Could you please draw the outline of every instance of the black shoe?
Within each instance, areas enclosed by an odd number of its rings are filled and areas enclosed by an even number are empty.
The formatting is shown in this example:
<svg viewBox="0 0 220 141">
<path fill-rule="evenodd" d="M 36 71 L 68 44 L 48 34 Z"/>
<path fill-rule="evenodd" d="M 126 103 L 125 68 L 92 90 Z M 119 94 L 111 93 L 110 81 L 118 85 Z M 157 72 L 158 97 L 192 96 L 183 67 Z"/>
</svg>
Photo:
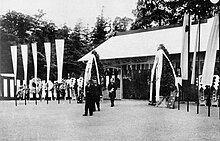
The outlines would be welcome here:
<svg viewBox="0 0 220 141">
<path fill-rule="evenodd" d="M 111 105 L 112 108 L 114 105 Z"/>
<path fill-rule="evenodd" d="M 87 114 L 83 114 L 82 116 L 89 116 Z"/>
<path fill-rule="evenodd" d="M 93 116 L 93 114 L 90 114 L 90 116 Z"/>
</svg>

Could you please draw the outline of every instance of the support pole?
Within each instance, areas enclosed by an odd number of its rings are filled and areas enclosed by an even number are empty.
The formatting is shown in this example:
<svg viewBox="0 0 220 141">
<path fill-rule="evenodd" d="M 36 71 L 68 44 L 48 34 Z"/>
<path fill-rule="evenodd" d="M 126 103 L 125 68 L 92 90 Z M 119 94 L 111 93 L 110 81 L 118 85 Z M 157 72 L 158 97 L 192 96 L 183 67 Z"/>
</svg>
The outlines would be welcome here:
<svg viewBox="0 0 220 141">
<path fill-rule="evenodd" d="M 49 94 L 48 88 L 48 84 L 46 84 L 47 90 L 46 96 L 47 100 L 47 104 L 48 104 L 48 100 L 49 98 L 48 94 Z"/>
<path fill-rule="evenodd" d="M 219 60 L 219 67 L 218 65 L 219 69 L 219 78 L 220 76 L 220 13 L 219 9 L 220 10 L 218 5 L 218 11 L 219 21 L 218 25 L 219 23 L 219 48 L 218 52 Z M 219 81 L 218 91 L 217 95 L 218 93 L 218 100 L 219 114 L 219 120 L 220 118 L 220 104 L 219 106 L 220 102 L 220 83 Z"/>
<path fill-rule="evenodd" d="M 24 96 L 25 100 L 25 106 L 26 104 L 26 87 L 25 85 L 24 92 L 25 98 Z"/>
<path fill-rule="evenodd" d="M 200 109 L 199 104 L 199 100 L 200 96 L 199 98 L 200 92 L 199 88 L 200 84 L 199 80 L 200 70 L 200 55 L 199 57 L 200 53 L 199 54 L 200 50 L 200 42 L 201 28 L 200 14 L 200 10 L 198 16 L 198 24 L 199 32 L 198 47 L 198 80 L 197 95 L 197 114 L 199 114 L 199 109 L 200 111 L 199 107 Z"/>
<path fill-rule="evenodd" d="M 190 16 L 190 11 L 188 11 L 189 13 L 188 28 L 189 28 L 188 31 L 188 79 L 187 83 L 190 84 L 190 74 L 189 76 L 190 72 L 190 29 L 191 31 L 190 23 L 191 25 L 190 21 L 191 23 Z M 187 112 L 189 112 L 189 92 L 187 92 Z"/>
<path fill-rule="evenodd" d="M 35 103 L 37 105 L 37 85 L 36 82 L 35 82 L 36 85 L 35 85 Z M 36 81 L 36 80 L 35 80 Z"/>
</svg>

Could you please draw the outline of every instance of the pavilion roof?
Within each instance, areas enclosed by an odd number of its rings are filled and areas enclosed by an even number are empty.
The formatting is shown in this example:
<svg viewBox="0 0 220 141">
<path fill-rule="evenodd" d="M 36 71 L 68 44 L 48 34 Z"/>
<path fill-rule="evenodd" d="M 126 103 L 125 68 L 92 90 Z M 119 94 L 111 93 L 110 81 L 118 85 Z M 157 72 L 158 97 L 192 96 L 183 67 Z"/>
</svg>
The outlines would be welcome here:
<svg viewBox="0 0 220 141">
<path fill-rule="evenodd" d="M 137 33 L 117 36 L 114 36 L 109 39 L 94 49 L 99 55 L 101 60 L 116 59 L 124 58 L 137 57 L 150 56 L 154 56 L 159 45 L 160 44 L 164 44 L 164 45 L 171 55 L 172 54 L 176 54 L 181 52 L 183 31 L 183 26 L 178 26 L 180 27 L 169 28 L 144 32 Z M 210 18 L 207 23 L 205 23 L 201 24 L 200 51 L 205 51 L 207 47 L 209 36 L 214 18 Z M 191 26 L 190 45 L 190 52 L 193 52 L 195 45 L 197 26 L 198 28 L 197 24 Z M 84 56 L 77 61 L 87 61 L 91 53 L 90 51 L 89 53 Z"/>
</svg>

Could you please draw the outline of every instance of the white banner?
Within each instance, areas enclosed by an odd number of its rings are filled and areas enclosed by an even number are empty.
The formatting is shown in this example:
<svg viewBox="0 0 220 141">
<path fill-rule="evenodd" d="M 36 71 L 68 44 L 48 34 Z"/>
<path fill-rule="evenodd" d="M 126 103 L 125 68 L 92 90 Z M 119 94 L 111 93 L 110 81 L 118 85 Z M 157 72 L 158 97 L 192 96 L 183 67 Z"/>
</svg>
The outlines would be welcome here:
<svg viewBox="0 0 220 141">
<path fill-rule="evenodd" d="M 154 73 L 156 76 L 156 81 L 155 79 L 156 83 L 155 81 L 156 89 L 156 102 L 158 102 L 160 98 L 160 90 L 161 80 L 163 65 L 163 59 L 167 59 L 172 70 L 173 75 L 175 80 L 175 85 L 178 90 L 178 85 L 176 76 L 174 68 L 172 64 L 167 56 L 164 52 L 163 50 L 158 50 L 155 57 L 154 64 L 152 70 L 151 76 L 150 91 L 150 100 L 148 101 L 152 101 L 153 97 L 152 98 L 153 92 L 153 87 Z"/>
<path fill-rule="evenodd" d="M 21 45 L 22 58 L 23 62 L 24 74 L 24 79 L 25 83 L 23 84 L 26 84 L 27 87 L 27 72 L 28 58 L 28 46 L 26 45 Z"/>
<path fill-rule="evenodd" d="M 209 85 L 211 86 L 212 84 L 214 72 L 214 70 L 216 59 L 216 55 L 217 49 L 219 45 L 219 18 L 218 14 L 216 14 L 214 19 L 213 23 L 209 37 L 208 44 L 207 43 L 207 48 L 205 56 L 203 71 L 202 76 L 202 83 L 204 86 Z"/>
<path fill-rule="evenodd" d="M 51 58 L 51 43 L 44 43 L 45 51 L 47 66 L 47 79 L 46 83 L 50 82 L 49 81 L 50 73 L 50 64 L 51 60 L 50 62 Z"/>
<path fill-rule="evenodd" d="M 86 65 L 84 77 L 84 90 L 83 88 L 84 92 L 84 96 L 86 96 L 85 88 L 87 84 L 87 82 L 90 80 L 91 76 L 91 75 L 92 61 L 93 63 L 92 59 L 93 61 L 92 55 L 91 57 L 88 61 Z"/>
<path fill-rule="evenodd" d="M 32 46 L 33 59 L 34 63 L 34 77 L 36 80 L 37 76 L 37 43 L 33 43 L 31 44 Z"/>
<path fill-rule="evenodd" d="M 193 68 L 192 71 L 191 80 L 191 84 L 194 84 L 195 82 L 195 78 L 196 64 L 196 52 L 198 51 L 199 39 L 199 23 L 198 25 L 196 35 L 195 45 L 193 58 L 192 67 Z"/>
<path fill-rule="evenodd" d="M 93 63 L 94 62 L 95 63 L 96 71 L 97 78 L 98 82 L 99 85 L 100 83 L 100 79 L 98 67 L 96 59 L 94 54 L 91 54 L 91 58 L 88 60 L 85 71 L 84 78 L 84 95 L 85 93 L 85 87 L 87 83 L 91 78 L 91 74 Z"/>
<path fill-rule="evenodd" d="M 156 81 L 155 79 L 156 83 L 156 101 L 159 101 L 160 85 L 161 76 L 162 72 L 163 60 L 163 52 L 164 51 L 160 50 L 158 51 L 157 52 L 157 53 L 155 57 L 154 64 L 152 70 L 151 77 L 150 92 L 150 101 L 152 101 L 153 97 L 152 98 L 153 92 L 153 82 L 155 72 L 156 74 Z"/>
<path fill-rule="evenodd" d="M 15 82 L 15 86 L 16 86 L 17 72 L 17 46 L 11 46 L 11 54 L 13 66 L 14 78 Z"/>
<path fill-rule="evenodd" d="M 188 39 L 190 27 L 192 25 L 189 25 L 189 14 L 184 13 L 186 14 L 184 14 L 183 26 L 183 30 L 182 43 L 181 58 L 180 62 L 181 70 L 181 75 L 182 79 L 187 80 L 188 78 Z M 190 22 L 191 24 L 191 19 Z"/>
<path fill-rule="evenodd" d="M 93 57 L 96 69 L 97 77 L 98 83 L 100 86 L 100 79 L 98 67 L 97 62 L 95 55 L 93 55 Z"/>
<path fill-rule="evenodd" d="M 64 47 L 64 39 L 56 39 L 55 42 L 56 46 L 57 60 L 57 65 L 58 75 L 58 79 L 57 79 L 59 83 L 62 81 L 62 77 L 63 67 L 63 61 Z"/>
</svg>

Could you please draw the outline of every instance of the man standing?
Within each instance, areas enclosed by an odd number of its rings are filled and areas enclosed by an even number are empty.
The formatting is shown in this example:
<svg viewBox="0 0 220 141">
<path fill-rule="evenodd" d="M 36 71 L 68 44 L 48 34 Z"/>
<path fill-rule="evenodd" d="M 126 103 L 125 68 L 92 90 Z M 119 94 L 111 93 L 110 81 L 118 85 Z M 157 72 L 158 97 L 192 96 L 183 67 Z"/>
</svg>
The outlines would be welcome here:
<svg viewBox="0 0 220 141">
<path fill-rule="evenodd" d="M 93 91 L 94 87 L 92 85 L 92 80 L 89 80 L 87 83 L 86 87 L 85 88 L 86 97 L 85 100 L 85 114 L 84 112 L 83 116 L 88 116 L 88 112 L 89 110 L 89 115 L 91 116 L 93 115 L 94 105 L 93 95 L 94 89 Z"/>
<path fill-rule="evenodd" d="M 99 112 L 100 110 L 100 96 L 102 96 L 101 85 L 97 84 L 97 81 L 95 80 L 93 80 L 94 86 L 94 111 L 96 111 L 96 105 Z"/>
<path fill-rule="evenodd" d="M 112 78 L 111 77 L 110 82 L 108 86 L 109 95 L 111 103 L 111 107 L 115 106 L 114 105 L 114 101 L 116 96 L 116 91 L 117 87 L 115 83 L 114 78 Z"/>
</svg>

